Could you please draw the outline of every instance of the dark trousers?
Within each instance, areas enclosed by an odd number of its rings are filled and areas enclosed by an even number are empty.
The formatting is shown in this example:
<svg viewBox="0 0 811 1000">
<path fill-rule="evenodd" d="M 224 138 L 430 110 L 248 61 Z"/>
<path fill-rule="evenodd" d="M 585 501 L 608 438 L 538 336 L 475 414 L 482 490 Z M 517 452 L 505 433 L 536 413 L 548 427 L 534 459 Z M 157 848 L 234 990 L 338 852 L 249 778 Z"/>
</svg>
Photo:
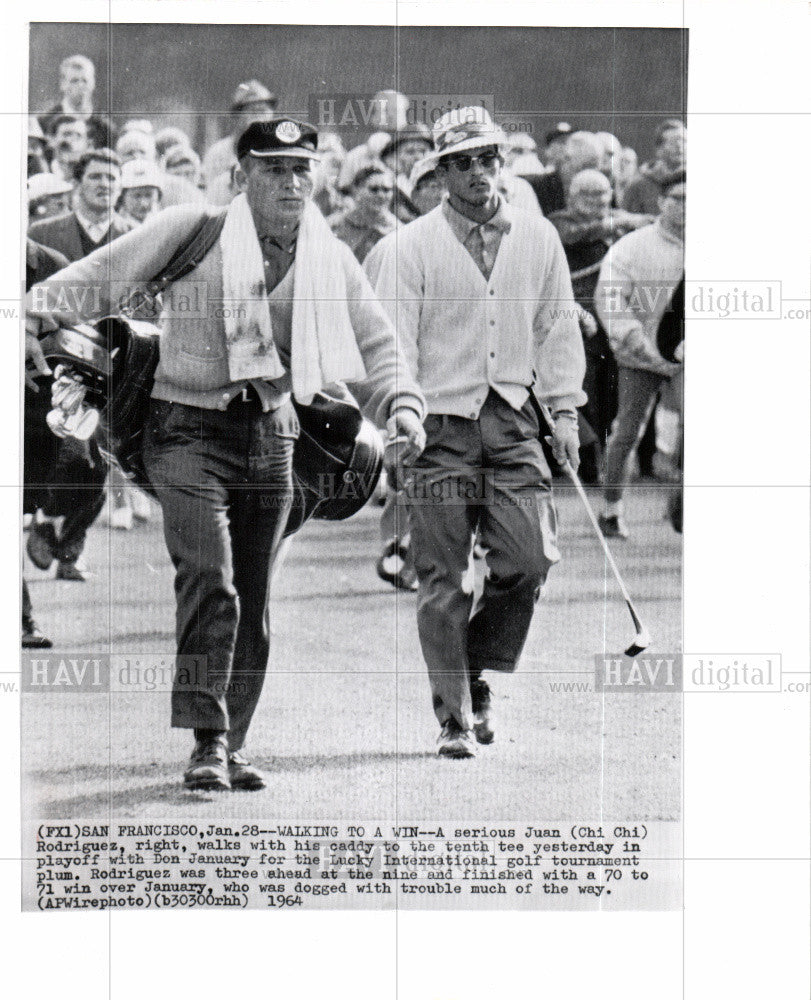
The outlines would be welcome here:
<svg viewBox="0 0 811 1000">
<path fill-rule="evenodd" d="M 584 408 L 587 418 L 599 441 L 600 446 L 604 447 L 618 409 L 618 368 L 604 331 L 601 326 L 593 337 L 585 339 L 586 374 L 584 378 L 583 387 L 588 397 L 588 401 Z"/>
<path fill-rule="evenodd" d="M 22 604 L 21 613 L 22 621 L 24 625 L 32 620 L 33 609 L 29 591 L 26 581 L 23 578 L 22 585 Z"/>
<path fill-rule="evenodd" d="M 618 414 L 609 439 L 606 452 L 605 496 L 606 502 L 617 502 L 621 500 L 630 475 L 630 468 L 634 452 L 640 441 L 650 418 L 666 377 L 651 371 L 619 367 L 619 403 Z"/>
<path fill-rule="evenodd" d="M 87 532 L 98 516 L 104 504 L 104 485 L 107 473 L 107 466 L 94 440 L 81 441 L 71 438 L 58 439 L 47 426 L 46 417 L 50 407 L 50 380 L 40 379 L 38 393 L 26 389 L 25 399 L 24 448 L 24 510 L 30 514 L 39 508 L 49 517 L 64 517 L 58 539 L 57 556 L 62 561 L 74 562 L 80 556 L 85 544 Z"/>
<path fill-rule="evenodd" d="M 466 729 L 472 726 L 470 683 L 485 669 L 513 671 L 522 652 L 541 587 L 551 566 L 560 558 L 556 545 L 556 516 L 549 485 L 550 474 L 538 438 L 538 420 L 529 402 L 518 412 L 491 390 L 477 420 L 450 415 L 430 415 L 426 418 L 427 446 L 406 477 L 412 544 L 419 583 L 417 618 L 421 647 L 428 669 L 434 709 L 440 724 L 452 716 Z M 486 552 L 487 576 L 479 603 L 473 610 L 473 596 L 461 589 L 475 532 Z"/>
<path fill-rule="evenodd" d="M 231 750 L 242 747 L 262 689 L 269 655 L 268 593 L 272 558 L 282 538 L 292 499 L 292 454 L 300 426 L 291 402 L 264 414 L 257 400 L 233 402 L 227 411 L 208 410 L 153 399 L 145 431 L 144 462 L 162 507 L 165 539 L 175 570 L 177 655 L 201 658 L 202 670 L 194 684 L 178 680 L 188 675 L 178 670 L 172 695 L 172 726 L 228 731 Z"/>
</svg>

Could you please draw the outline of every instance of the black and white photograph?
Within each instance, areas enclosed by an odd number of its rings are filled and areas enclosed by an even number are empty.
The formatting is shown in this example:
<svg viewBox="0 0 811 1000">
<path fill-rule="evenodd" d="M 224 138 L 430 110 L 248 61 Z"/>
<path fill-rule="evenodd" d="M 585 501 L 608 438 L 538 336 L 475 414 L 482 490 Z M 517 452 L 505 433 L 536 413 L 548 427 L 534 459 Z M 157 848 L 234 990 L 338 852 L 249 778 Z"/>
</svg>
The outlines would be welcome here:
<svg viewBox="0 0 811 1000">
<path fill-rule="evenodd" d="M 31 24 L 26 333 L 24 645 L 23 743 L 25 820 L 53 853 L 46 830 L 85 826 L 129 850 L 161 840 L 136 832 L 191 820 L 202 829 L 186 853 L 235 873 L 258 864 L 259 884 L 185 876 L 177 848 L 175 877 L 150 879 L 143 903 L 186 897 L 206 905 L 260 904 L 263 875 L 282 898 L 345 905 L 430 904 L 477 905 L 482 894 L 520 906 L 558 905 L 560 875 L 572 876 L 567 905 L 678 906 L 677 878 L 663 867 L 680 823 L 681 502 L 687 33 L 678 29 L 542 29 L 183 25 Z M 402 884 L 389 847 L 409 831 L 435 858 L 409 857 L 421 887 Z M 61 894 L 41 869 L 31 903 L 45 908 L 82 904 Z M 641 854 L 659 859 L 638 898 L 630 879 Z M 549 65 L 544 85 L 519 71 L 535 52 Z M 338 872 L 341 894 L 318 895 L 325 864 Z M 332 832 L 283 839 L 280 821 Z M 590 77 L 571 77 L 563 67 L 588 52 Z M 354 891 L 363 866 L 375 895 Z M 486 53 L 499 72 L 475 72 Z M 204 837 L 208 820 L 229 834 Z"/>
<path fill-rule="evenodd" d="M 391 15 L 345 23 L 201 13 L 155 2 L 132 6 L 155 19 L 91 5 L 25 22 L 24 102 L 6 115 L 23 138 L 15 240 L 25 285 L 13 308 L 20 346 L 18 516 L 9 526 L 9 605 L 17 604 L 20 652 L 7 671 L 18 694 L 21 910 L 106 920 L 150 910 L 263 912 L 364 911 L 450 921 L 462 916 L 682 919 L 688 911 L 687 859 L 772 858 L 770 847 L 720 855 L 722 820 L 708 821 L 705 850 L 684 805 L 700 755 L 689 748 L 689 712 L 715 711 L 709 744 L 734 759 L 721 719 L 733 704 L 793 712 L 785 740 L 808 705 L 807 662 L 794 638 L 777 639 L 777 616 L 724 604 L 725 579 L 752 572 L 761 593 L 789 549 L 768 543 L 771 523 L 809 566 L 800 505 L 808 503 L 807 416 L 791 417 L 780 401 L 807 398 L 808 276 L 769 262 L 711 270 L 723 256 L 706 232 L 728 216 L 720 187 L 717 218 L 703 210 L 711 183 L 703 144 L 734 112 L 700 103 L 707 80 L 706 45 L 688 18 L 603 17 L 483 25 Z M 737 110 L 752 145 L 775 142 L 770 112 Z M 702 212 L 687 201 L 687 130 Z M 764 177 L 759 152 L 733 163 L 727 169 Z M 759 351 L 762 385 L 735 375 Z M 750 808 L 777 817 L 778 786 Z M 807 118 L 787 107 L 784 127 L 807 131 Z M 800 607 L 808 573 L 780 610 Z"/>
</svg>

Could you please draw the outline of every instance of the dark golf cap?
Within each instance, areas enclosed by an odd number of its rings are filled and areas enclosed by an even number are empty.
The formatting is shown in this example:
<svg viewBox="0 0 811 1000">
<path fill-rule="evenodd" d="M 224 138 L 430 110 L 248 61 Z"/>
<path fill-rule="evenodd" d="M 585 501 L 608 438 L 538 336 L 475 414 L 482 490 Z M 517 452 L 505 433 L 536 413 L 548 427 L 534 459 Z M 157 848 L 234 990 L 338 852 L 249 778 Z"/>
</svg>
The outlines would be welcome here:
<svg viewBox="0 0 811 1000">
<path fill-rule="evenodd" d="M 317 160 L 318 133 L 314 126 L 308 123 L 284 117 L 253 122 L 248 126 L 239 138 L 236 145 L 236 153 L 238 161 L 247 155 L 262 157 L 278 156 L 307 158 Z"/>
</svg>

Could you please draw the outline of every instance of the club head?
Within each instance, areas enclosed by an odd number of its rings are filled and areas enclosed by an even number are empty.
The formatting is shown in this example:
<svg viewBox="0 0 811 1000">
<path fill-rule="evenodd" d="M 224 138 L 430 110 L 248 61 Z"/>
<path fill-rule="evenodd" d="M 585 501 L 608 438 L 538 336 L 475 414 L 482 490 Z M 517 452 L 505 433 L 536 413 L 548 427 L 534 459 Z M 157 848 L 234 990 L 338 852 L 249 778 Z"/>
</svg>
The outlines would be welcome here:
<svg viewBox="0 0 811 1000">
<path fill-rule="evenodd" d="M 626 656 L 633 659 L 647 648 L 650 644 L 650 637 L 646 629 L 642 628 L 637 634 L 634 641 L 625 651 Z"/>
</svg>

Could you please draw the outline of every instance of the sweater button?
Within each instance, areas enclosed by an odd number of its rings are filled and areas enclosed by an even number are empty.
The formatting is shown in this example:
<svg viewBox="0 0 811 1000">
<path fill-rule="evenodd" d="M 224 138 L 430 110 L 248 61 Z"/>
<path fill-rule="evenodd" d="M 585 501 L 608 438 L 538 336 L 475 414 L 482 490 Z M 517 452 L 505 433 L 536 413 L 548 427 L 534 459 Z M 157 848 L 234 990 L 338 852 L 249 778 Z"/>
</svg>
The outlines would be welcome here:
<svg viewBox="0 0 811 1000">
<path fill-rule="evenodd" d="M 491 351 L 489 356 L 490 356 L 491 360 L 493 358 L 495 358 L 495 353 Z"/>
<path fill-rule="evenodd" d="M 490 326 L 492 327 L 496 325 L 496 321 L 493 319 L 491 319 L 490 322 Z"/>
<path fill-rule="evenodd" d="M 489 293 L 492 297 L 495 293 L 494 289 L 491 288 Z"/>
</svg>

